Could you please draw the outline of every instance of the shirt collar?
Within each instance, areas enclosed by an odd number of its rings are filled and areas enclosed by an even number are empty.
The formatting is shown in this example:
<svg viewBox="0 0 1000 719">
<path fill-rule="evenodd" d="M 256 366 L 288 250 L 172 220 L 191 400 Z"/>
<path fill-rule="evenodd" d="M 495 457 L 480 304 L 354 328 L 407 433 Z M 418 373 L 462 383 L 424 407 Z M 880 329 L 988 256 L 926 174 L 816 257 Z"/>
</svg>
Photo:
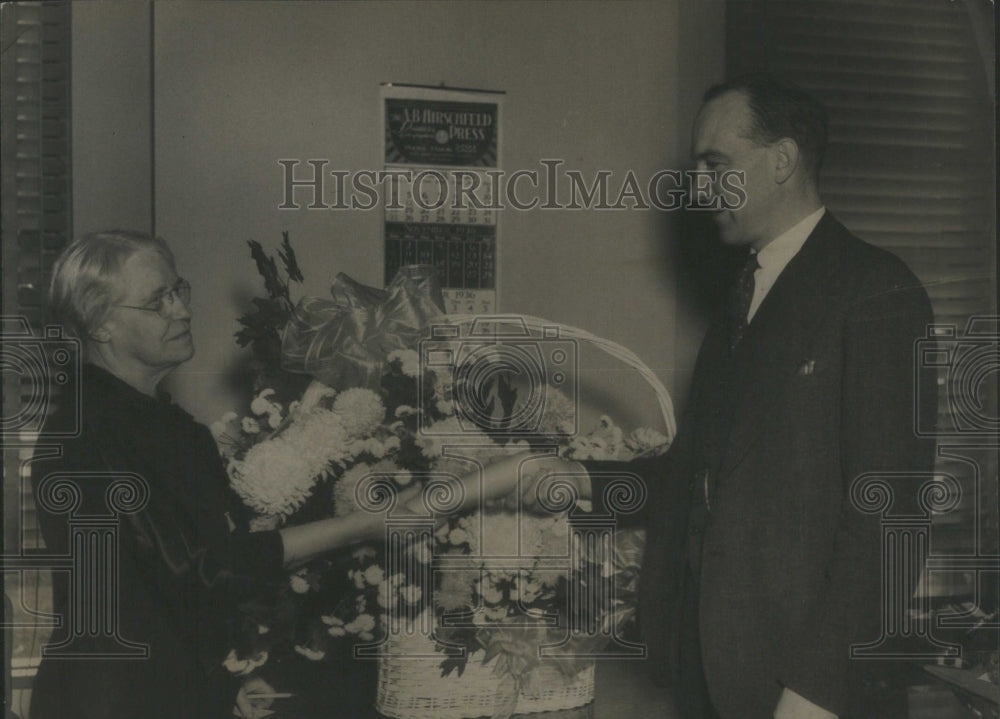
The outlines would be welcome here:
<svg viewBox="0 0 1000 719">
<path fill-rule="evenodd" d="M 821 207 L 787 230 L 773 240 L 757 253 L 757 259 L 761 268 L 765 270 L 776 269 L 780 271 L 798 253 L 825 213 L 825 207 Z"/>
</svg>

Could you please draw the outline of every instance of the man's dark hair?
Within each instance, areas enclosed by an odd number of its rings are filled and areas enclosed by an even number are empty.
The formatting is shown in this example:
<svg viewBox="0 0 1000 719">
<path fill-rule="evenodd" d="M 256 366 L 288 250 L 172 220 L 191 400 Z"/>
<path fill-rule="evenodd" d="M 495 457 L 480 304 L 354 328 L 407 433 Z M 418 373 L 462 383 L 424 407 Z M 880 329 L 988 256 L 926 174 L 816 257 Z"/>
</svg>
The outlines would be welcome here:
<svg viewBox="0 0 1000 719">
<path fill-rule="evenodd" d="M 739 76 L 709 88 L 703 96 L 703 101 L 707 102 L 729 92 L 741 92 L 746 96 L 753 118 L 748 139 L 758 144 L 767 145 L 786 137 L 793 139 L 797 144 L 806 168 L 813 180 L 818 182 L 819 173 L 827 143 L 828 115 L 825 107 L 813 96 L 795 85 L 765 73 L 753 73 Z"/>
</svg>

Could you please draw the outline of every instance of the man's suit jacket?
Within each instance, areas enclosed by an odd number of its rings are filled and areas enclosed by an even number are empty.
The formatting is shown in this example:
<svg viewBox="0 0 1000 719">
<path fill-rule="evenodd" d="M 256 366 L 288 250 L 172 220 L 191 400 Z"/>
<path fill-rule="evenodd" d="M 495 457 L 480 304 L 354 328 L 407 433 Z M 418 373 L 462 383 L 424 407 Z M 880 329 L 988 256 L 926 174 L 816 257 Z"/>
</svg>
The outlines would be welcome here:
<svg viewBox="0 0 1000 719">
<path fill-rule="evenodd" d="M 681 579 L 693 545 L 700 542 L 700 633 L 705 676 L 714 705 L 724 718 L 770 717 L 783 685 L 838 715 L 866 716 L 858 671 L 863 663 L 849 658 L 849 645 L 878 639 L 880 626 L 881 531 L 879 517 L 856 510 L 848 497 L 852 479 L 870 472 L 929 472 L 933 466 L 934 443 L 914 437 L 914 412 L 936 412 L 934 380 L 917 390 L 913 343 L 925 336 L 932 314 L 927 295 L 914 275 L 893 255 L 857 239 L 827 212 L 802 248 L 782 272 L 758 310 L 731 361 L 724 317 L 711 324 L 698 355 L 689 402 L 669 452 L 662 458 L 631 466 L 650 486 L 647 545 L 640 610 L 644 638 L 659 669 L 676 668 Z M 710 414 L 712 386 L 731 368 L 729 433 L 710 458 L 698 449 L 702 438 L 718 417 Z M 707 469 L 711 510 L 701 538 L 688 536 L 688 513 L 696 492 L 701 494 Z"/>
</svg>

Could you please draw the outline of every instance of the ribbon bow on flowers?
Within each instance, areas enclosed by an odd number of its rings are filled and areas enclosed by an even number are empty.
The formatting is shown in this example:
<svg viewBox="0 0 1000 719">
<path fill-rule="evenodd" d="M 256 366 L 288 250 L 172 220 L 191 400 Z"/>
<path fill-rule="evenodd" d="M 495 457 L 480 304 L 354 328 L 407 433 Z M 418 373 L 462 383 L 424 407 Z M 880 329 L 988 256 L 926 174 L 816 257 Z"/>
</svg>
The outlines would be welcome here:
<svg viewBox="0 0 1000 719">
<path fill-rule="evenodd" d="M 413 348 L 424 335 L 429 324 L 443 314 L 443 299 L 434 268 L 427 265 L 403 266 L 386 289 L 380 290 L 357 282 L 345 274 L 339 272 L 331 288 L 332 300 L 304 297 L 295 308 L 282 333 L 282 368 L 291 372 L 308 374 L 329 386 L 337 388 L 362 387 L 378 391 L 386 357 L 394 350 Z"/>
</svg>

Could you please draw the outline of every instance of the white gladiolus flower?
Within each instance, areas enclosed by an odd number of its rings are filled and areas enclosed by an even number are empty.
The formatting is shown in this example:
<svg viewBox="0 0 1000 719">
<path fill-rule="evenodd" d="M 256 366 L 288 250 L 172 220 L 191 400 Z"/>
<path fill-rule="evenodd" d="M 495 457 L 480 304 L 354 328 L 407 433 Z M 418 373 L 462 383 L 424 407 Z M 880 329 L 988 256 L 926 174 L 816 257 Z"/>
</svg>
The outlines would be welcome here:
<svg viewBox="0 0 1000 719">
<path fill-rule="evenodd" d="M 237 657 L 235 650 L 231 650 L 222 663 L 224 667 L 233 674 L 241 676 L 249 674 L 258 667 L 266 663 L 268 659 L 268 653 L 264 651 L 246 659 L 241 659 Z"/>
<path fill-rule="evenodd" d="M 280 405 L 268 399 L 272 395 L 276 392 L 272 389 L 265 389 L 251 402 L 250 409 L 253 414 L 260 416 L 262 415 L 281 411 Z"/>
<path fill-rule="evenodd" d="M 307 388 L 298 404 L 296 409 L 298 413 L 305 414 L 311 412 L 323 399 L 335 396 L 336 391 L 315 379 Z"/>
<path fill-rule="evenodd" d="M 258 422 L 254 419 L 250 417 L 244 417 L 242 420 L 241 425 L 243 432 L 247 434 L 256 434 L 260 432 L 260 427 Z"/>
</svg>

